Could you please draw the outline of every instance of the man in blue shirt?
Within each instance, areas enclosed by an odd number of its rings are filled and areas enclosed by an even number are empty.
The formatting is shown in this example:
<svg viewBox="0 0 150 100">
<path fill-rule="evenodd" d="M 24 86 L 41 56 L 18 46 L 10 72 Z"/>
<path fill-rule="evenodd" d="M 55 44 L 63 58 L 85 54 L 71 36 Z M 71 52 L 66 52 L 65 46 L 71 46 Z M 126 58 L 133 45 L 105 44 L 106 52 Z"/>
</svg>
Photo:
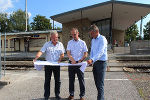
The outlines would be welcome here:
<svg viewBox="0 0 150 100">
<path fill-rule="evenodd" d="M 46 58 L 44 58 L 48 61 L 53 62 L 60 62 L 64 56 L 64 51 L 65 53 L 64 47 L 62 43 L 58 41 L 58 33 L 55 31 L 54 30 L 51 34 L 51 41 L 45 43 L 43 47 L 41 49 L 37 54 L 34 60 L 33 59 L 34 63 L 43 53 L 46 53 Z M 50 84 L 52 72 L 53 72 L 55 81 L 55 95 L 57 100 L 60 100 L 61 99 L 59 95 L 60 93 L 60 83 L 61 85 L 60 78 L 60 66 L 47 66 L 49 65 L 45 66 L 45 78 L 44 91 L 45 89 L 44 94 L 45 100 L 49 100 L 48 99 L 50 95 Z"/>
<path fill-rule="evenodd" d="M 86 62 L 91 65 L 92 63 L 93 65 L 93 72 L 95 83 L 98 93 L 97 100 L 104 100 L 104 80 L 107 63 L 106 62 L 108 58 L 107 55 L 107 41 L 105 37 L 99 34 L 99 28 L 95 25 L 91 25 L 89 29 L 89 32 L 92 38 L 93 38 L 91 44 L 91 46 L 90 59 Z"/>
<path fill-rule="evenodd" d="M 72 28 L 71 33 L 71 34 L 73 38 L 73 39 L 68 42 L 67 49 L 67 54 L 69 58 L 69 62 L 72 64 L 74 64 L 82 62 L 87 56 L 87 52 L 88 50 L 85 42 L 78 37 L 79 33 L 77 28 Z M 75 78 L 75 74 L 77 74 L 79 82 L 80 88 L 80 100 L 84 100 L 85 90 L 84 74 L 80 69 L 81 66 L 69 66 L 68 70 L 69 74 L 69 90 L 70 96 L 68 98 L 69 100 L 73 100 L 74 98 L 74 86 Z"/>
</svg>

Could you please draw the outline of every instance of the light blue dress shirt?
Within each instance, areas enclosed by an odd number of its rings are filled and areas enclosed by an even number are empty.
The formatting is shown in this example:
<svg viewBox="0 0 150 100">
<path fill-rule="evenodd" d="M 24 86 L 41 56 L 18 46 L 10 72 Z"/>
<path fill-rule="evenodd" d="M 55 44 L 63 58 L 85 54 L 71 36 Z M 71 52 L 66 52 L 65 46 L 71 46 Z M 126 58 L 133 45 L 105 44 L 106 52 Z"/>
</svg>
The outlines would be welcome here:
<svg viewBox="0 0 150 100">
<path fill-rule="evenodd" d="M 59 60 L 61 54 L 65 52 L 65 50 L 63 44 L 60 42 L 56 42 L 58 43 L 54 46 L 52 42 L 50 41 L 48 42 L 46 42 L 43 47 L 42 47 L 40 51 L 44 53 L 46 53 L 46 57 L 45 58 L 47 61 L 56 62 Z"/>
<path fill-rule="evenodd" d="M 93 37 L 91 44 L 91 48 L 90 59 L 94 60 L 93 61 L 93 63 L 97 61 L 97 60 L 106 61 L 108 59 L 107 54 L 107 41 L 105 37 L 99 34 L 97 37 L 97 38 L 94 39 Z"/>
<path fill-rule="evenodd" d="M 70 51 L 71 55 L 74 59 L 75 61 L 79 61 L 83 56 L 85 51 L 86 53 L 88 50 L 86 44 L 83 40 L 79 39 L 76 41 L 73 39 L 69 41 L 67 47 L 67 51 Z"/>
</svg>

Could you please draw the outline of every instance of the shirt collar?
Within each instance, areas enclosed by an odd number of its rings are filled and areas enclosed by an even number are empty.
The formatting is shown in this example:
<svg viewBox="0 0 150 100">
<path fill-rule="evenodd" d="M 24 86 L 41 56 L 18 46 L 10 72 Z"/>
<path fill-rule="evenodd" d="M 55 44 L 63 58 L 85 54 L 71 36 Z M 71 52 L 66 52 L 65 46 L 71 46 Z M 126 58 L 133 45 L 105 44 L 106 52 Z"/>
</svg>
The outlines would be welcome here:
<svg viewBox="0 0 150 100">
<path fill-rule="evenodd" d="M 78 41 L 82 40 L 79 38 L 78 38 L 77 42 Z M 73 39 L 73 41 L 76 41 L 76 40 Z"/>
<path fill-rule="evenodd" d="M 51 40 L 50 43 L 50 44 L 54 45 Z M 58 41 L 56 45 L 59 43 Z"/>
<path fill-rule="evenodd" d="M 97 39 L 100 38 L 100 34 L 97 34 L 99 35 L 95 38 L 93 39 Z"/>
</svg>

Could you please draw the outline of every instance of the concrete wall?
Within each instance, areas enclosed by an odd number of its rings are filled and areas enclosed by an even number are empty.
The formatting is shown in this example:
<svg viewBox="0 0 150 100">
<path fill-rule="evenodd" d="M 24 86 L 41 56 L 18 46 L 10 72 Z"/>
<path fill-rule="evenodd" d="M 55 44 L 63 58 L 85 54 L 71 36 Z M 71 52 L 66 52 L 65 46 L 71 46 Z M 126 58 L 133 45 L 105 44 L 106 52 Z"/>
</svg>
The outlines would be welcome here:
<svg viewBox="0 0 150 100">
<path fill-rule="evenodd" d="M 113 49 L 113 53 L 118 54 L 130 54 L 130 47 L 114 47 Z"/>
<path fill-rule="evenodd" d="M 42 34 L 38 37 L 34 37 L 30 39 L 29 44 L 29 51 L 39 51 L 41 48 L 45 43 L 46 42 L 49 40 L 50 40 L 50 35 L 48 34 Z"/>
<path fill-rule="evenodd" d="M 114 40 L 118 40 L 117 41 L 119 45 L 120 46 L 124 46 L 124 41 L 125 31 L 113 29 L 112 32 L 112 40 L 114 44 Z"/>
<path fill-rule="evenodd" d="M 42 48 L 40 47 L 31 47 L 30 46 L 29 51 L 38 51 Z"/>
<path fill-rule="evenodd" d="M 82 23 L 81 25 L 81 20 L 77 20 L 72 22 L 64 23 L 62 25 L 63 29 L 62 30 L 62 41 L 66 49 L 68 41 L 73 38 L 71 38 L 71 33 L 70 32 L 73 27 L 78 28 L 79 32 L 79 37 L 86 42 L 86 43 L 89 48 L 91 40 L 89 36 L 88 29 L 91 24 L 91 22 L 87 19 L 82 19 Z M 83 31 L 83 35 L 82 33 Z"/>
<path fill-rule="evenodd" d="M 24 39 L 22 37 L 20 40 L 20 51 L 24 51 Z"/>
<path fill-rule="evenodd" d="M 130 50 L 131 54 L 150 54 L 150 40 L 139 40 L 137 41 L 132 41 L 130 45 Z"/>
</svg>

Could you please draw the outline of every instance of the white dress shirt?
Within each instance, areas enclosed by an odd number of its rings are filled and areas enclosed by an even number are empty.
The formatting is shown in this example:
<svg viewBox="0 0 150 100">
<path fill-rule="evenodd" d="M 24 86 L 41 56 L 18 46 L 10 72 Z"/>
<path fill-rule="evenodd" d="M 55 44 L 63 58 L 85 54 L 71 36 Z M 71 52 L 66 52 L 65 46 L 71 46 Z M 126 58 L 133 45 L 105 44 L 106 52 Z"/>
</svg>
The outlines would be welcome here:
<svg viewBox="0 0 150 100">
<path fill-rule="evenodd" d="M 42 47 L 40 51 L 44 53 L 46 53 L 46 57 L 45 58 L 47 61 L 56 62 L 59 60 L 61 54 L 65 52 L 65 50 L 63 44 L 60 42 L 56 42 L 58 43 L 54 46 L 52 42 L 50 41 L 48 42 L 46 42 L 43 47 Z"/>
<path fill-rule="evenodd" d="M 79 39 L 76 41 L 73 39 L 69 41 L 67 47 L 67 51 L 70 51 L 71 55 L 74 59 L 75 61 L 79 61 L 83 56 L 85 51 L 86 53 L 88 50 L 86 44 L 83 40 Z"/>
</svg>

